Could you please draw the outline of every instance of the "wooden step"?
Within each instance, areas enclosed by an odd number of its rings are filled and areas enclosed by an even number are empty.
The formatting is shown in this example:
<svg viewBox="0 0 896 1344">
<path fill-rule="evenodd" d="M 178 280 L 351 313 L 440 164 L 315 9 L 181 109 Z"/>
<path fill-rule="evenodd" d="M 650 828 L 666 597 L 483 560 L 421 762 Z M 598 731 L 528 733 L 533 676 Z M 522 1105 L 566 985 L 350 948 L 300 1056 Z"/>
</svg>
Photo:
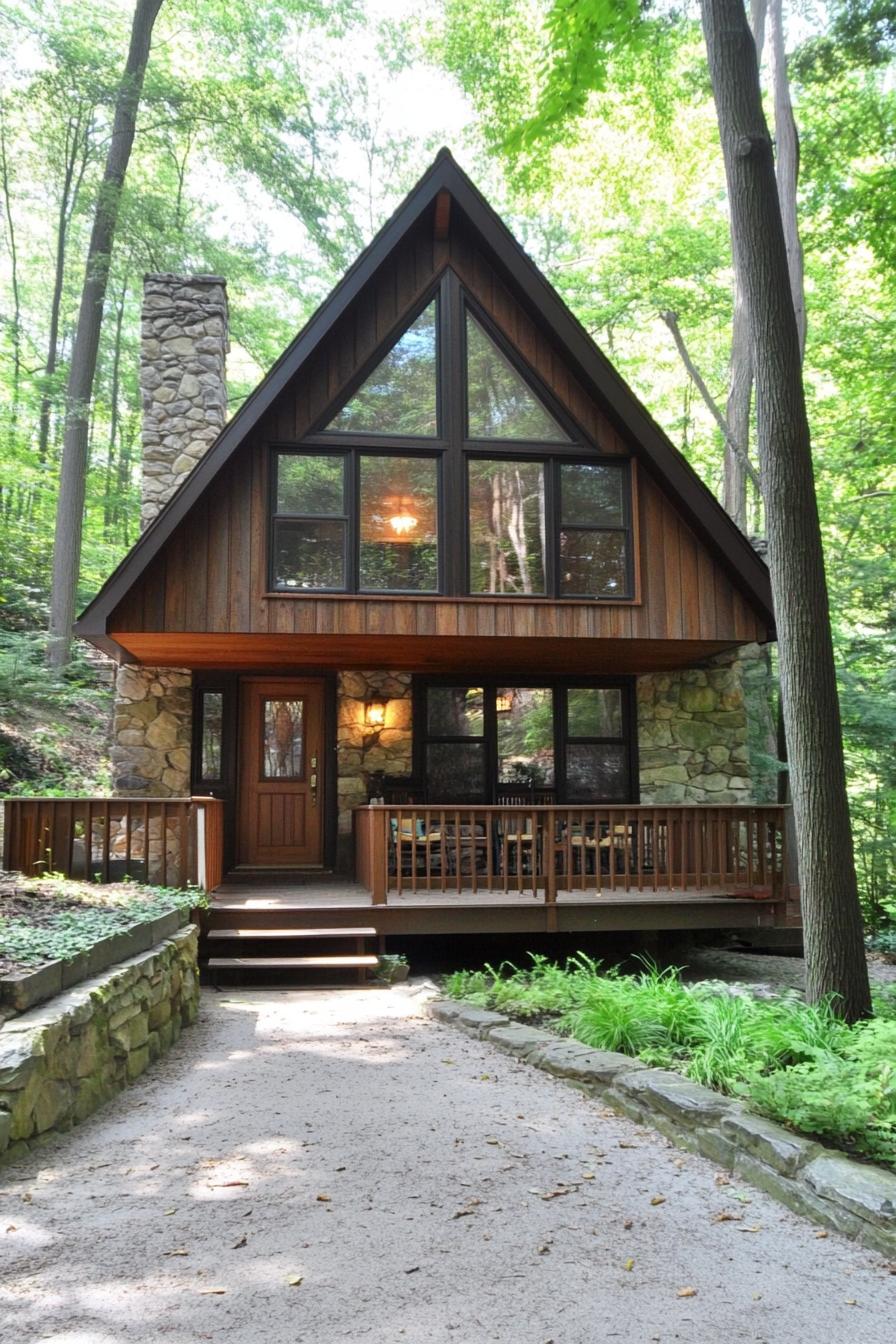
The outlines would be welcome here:
<svg viewBox="0 0 896 1344">
<path fill-rule="evenodd" d="M 246 968 L 275 970 L 284 969 L 318 968 L 375 968 L 379 963 L 378 957 L 373 955 L 357 955 L 347 956 L 336 956 L 300 957 L 254 957 L 210 958 L 207 964 L 210 969 L 242 969 Z"/>
<path fill-rule="evenodd" d="M 376 937 L 376 930 L 372 928 L 275 928 L 271 929 L 261 928 L 241 928 L 210 929 L 207 935 L 208 939 L 308 939 L 329 938 L 333 939 L 364 938 Z"/>
</svg>

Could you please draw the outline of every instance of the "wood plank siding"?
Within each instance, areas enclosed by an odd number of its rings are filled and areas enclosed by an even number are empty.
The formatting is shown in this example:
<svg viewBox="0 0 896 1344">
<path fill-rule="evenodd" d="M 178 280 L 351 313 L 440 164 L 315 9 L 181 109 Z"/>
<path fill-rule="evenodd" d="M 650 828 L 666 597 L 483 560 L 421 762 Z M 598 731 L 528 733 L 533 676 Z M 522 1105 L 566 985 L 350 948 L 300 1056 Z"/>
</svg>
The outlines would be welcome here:
<svg viewBox="0 0 896 1344">
<path fill-rule="evenodd" d="M 448 239 L 436 241 L 429 217 L 418 221 L 284 390 L 111 614 L 107 632 L 134 657 L 197 666 L 276 666 L 281 660 L 312 666 L 402 665 L 439 670 L 458 657 L 469 666 L 514 663 L 524 646 L 530 665 L 568 667 L 570 657 L 595 671 L 598 654 L 620 670 L 640 671 L 692 662 L 728 646 L 769 637 L 768 627 L 727 564 L 697 536 L 642 462 L 634 478 L 636 597 L 631 601 L 324 595 L 267 592 L 270 445 L 293 446 L 328 422 L 337 404 L 368 370 L 383 342 L 399 334 L 413 309 L 422 302 L 449 265 L 486 313 L 602 454 L 638 458 L 638 444 L 627 442 L 483 252 L 463 218 L 453 213 Z"/>
</svg>

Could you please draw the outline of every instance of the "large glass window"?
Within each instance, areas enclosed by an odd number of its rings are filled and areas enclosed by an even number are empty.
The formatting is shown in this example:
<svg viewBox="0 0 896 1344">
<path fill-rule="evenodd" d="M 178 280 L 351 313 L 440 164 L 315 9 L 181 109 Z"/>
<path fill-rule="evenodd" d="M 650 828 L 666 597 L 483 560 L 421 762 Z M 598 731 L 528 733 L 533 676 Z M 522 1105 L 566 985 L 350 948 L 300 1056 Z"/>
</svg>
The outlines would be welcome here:
<svg viewBox="0 0 896 1344">
<path fill-rule="evenodd" d="M 415 710 L 415 772 L 425 784 L 427 802 L 434 805 L 453 803 L 495 803 L 524 792 L 536 801 L 589 804 L 633 801 L 631 685 L 619 683 L 614 685 L 578 684 L 557 680 L 549 685 L 522 685 L 494 678 L 479 686 L 420 681 Z"/>
<path fill-rule="evenodd" d="M 471 803 L 482 801 L 487 789 L 487 769 L 483 688 L 473 686 L 442 686 L 429 688 L 426 710 L 426 729 L 424 747 L 424 766 L 428 796 L 444 802 Z"/>
<path fill-rule="evenodd" d="M 409 327 L 327 428 L 334 431 L 431 437 L 438 433 L 437 356 L 437 304 L 434 300 Z"/>
<path fill-rule="evenodd" d="M 346 456 L 342 454 L 280 454 L 277 459 L 276 506 L 273 533 L 273 582 L 275 588 L 288 590 L 317 589 L 342 590 L 346 584 L 347 537 L 346 492 Z"/>
<path fill-rule="evenodd" d="M 551 688 L 517 687 L 497 687 L 495 695 L 497 763 L 497 779 L 500 786 L 518 784 L 539 788 L 552 787 L 555 783 L 553 692 Z"/>
<path fill-rule="evenodd" d="M 438 542 L 438 459 L 433 456 L 390 456 L 353 449 L 340 453 L 284 452 L 275 455 L 275 509 L 272 545 L 272 580 L 274 589 L 393 592 L 437 592 L 439 585 Z"/>
<path fill-rule="evenodd" d="M 630 462 L 607 456 L 577 433 L 550 385 L 542 384 L 449 269 L 432 297 L 370 371 L 327 424 L 298 446 L 273 450 L 275 473 L 271 496 L 270 581 L 274 590 L 390 594 L 441 594 L 629 602 L 636 597 Z M 350 361 L 352 350 L 340 348 L 339 357 Z"/>
<path fill-rule="evenodd" d="M 559 593 L 565 596 L 617 597 L 628 595 L 630 590 L 626 492 L 622 466 L 600 463 L 561 463 L 560 468 Z"/>
<path fill-rule="evenodd" d="M 545 590 L 545 470 L 542 462 L 504 459 L 471 459 L 468 464 L 469 532 L 469 568 L 471 592 L 501 594 L 543 594 Z"/>
<path fill-rule="evenodd" d="M 469 438 L 474 439 L 508 439 L 541 442 L 568 441 L 568 435 L 564 432 L 520 374 L 468 310 L 466 315 L 467 389 L 467 415 Z"/>
<path fill-rule="evenodd" d="M 593 801 L 626 802 L 630 795 L 630 752 L 627 738 L 622 688 L 568 687 L 566 691 L 566 720 L 565 727 L 566 797 L 569 802 L 589 802 Z"/>
<path fill-rule="evenodd" d="M 360 492 L 359 521 L 360 541 L 359 586 L 362 590 L 435 592 L 438 588 L 437 504 L 438 463 L 432 458 L 385 458 L 366 455 L 360 457 Z"/>
</svg>

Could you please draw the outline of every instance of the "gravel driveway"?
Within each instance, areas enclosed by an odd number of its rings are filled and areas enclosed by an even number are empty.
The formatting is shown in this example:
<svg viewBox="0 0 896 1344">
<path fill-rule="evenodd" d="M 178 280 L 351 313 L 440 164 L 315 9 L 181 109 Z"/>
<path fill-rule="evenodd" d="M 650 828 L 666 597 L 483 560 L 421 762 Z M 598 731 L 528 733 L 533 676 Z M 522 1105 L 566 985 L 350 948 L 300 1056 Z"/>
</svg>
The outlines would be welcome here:
<svg viewBox="0 0 896 1344">
<path fill-rule="evenodd" d="M 868 1344 L 892 1344 L 896 1281 L 879 1256 L 822 1233 L 769 1200 L 551 1078 L 421 1015 L 427 989 L 413 985 L 388 991 L 205 993 L 201 1020 L 147 1076 L 98 1115 L 26 1162 L 0 1172 L 0 1337 L 22 1344 L 196 1344 L 329 1344 L 330 1340 L 428 1344 L 601 1344 L 609 1340 L 824 1344 L 856 1338 Z"/>
</svg>

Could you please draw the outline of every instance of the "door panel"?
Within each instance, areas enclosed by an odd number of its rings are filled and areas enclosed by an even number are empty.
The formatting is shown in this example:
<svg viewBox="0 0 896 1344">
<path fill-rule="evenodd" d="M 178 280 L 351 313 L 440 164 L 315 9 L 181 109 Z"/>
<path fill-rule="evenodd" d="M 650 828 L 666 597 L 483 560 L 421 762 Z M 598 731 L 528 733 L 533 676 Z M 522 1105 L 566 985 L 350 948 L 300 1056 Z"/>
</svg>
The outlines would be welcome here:
<svg viewBox="0 0 896 1344">
<path fill-rule="evenodd" d="M 314 866 L 323 863 L 324 743 L 324 682 L 281 678 L 247 678 L 241 683 L 238 852 L 240 864 L 268 866 Z"/>
</svg>

